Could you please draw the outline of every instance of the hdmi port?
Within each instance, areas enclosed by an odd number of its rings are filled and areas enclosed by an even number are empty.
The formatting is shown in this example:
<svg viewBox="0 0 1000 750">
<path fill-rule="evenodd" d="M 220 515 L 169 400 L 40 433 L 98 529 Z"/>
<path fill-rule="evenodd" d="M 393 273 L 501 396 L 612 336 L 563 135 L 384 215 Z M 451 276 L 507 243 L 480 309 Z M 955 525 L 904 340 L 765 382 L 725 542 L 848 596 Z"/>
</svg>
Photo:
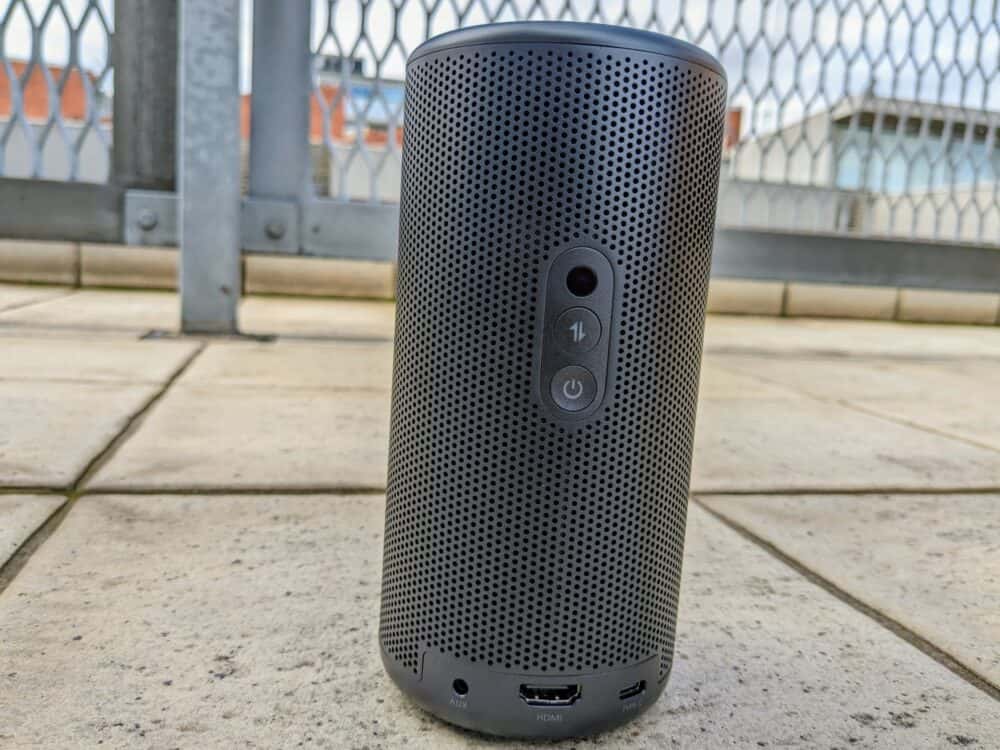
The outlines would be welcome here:
<svg viewBox="0 0 1000 750">
<path fill-rule="evenodd" d="M 550 707 L 567 706 L 571 705 L 582 696 L 581 685 L 539 685 L 521 684 L 519 691 L 519 697 L 529 705 Z"/>
</svg>

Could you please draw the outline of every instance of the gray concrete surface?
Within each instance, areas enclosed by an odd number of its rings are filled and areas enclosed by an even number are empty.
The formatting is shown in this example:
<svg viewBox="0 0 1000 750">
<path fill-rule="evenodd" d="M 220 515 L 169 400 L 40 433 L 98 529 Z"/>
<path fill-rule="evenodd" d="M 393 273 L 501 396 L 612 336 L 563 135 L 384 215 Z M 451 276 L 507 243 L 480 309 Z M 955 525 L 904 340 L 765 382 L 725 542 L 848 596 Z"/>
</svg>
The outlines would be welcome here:
<svg viewBox="0 0 1000 750">
<path fill-rule="evenodd" d="M 0 311 L 28 305 L 67 294 L 70 290 L 64 287 L 50 286 L 29 286 L 0 283 Z"/>
<path fill-rule="evenodd" d="M 388 302 L 353 300 L 319 300 L 285 297 L 262 297 L 245 297 L 241 307 L 241 327 L 244 331 L 302 337 L 335 337 L 361 339 L 391 339 L 394 329 L 394 306 Z"/>
<path fill-rule="evenodd" d="M 979 495 L 859 496 L 783 496 L 702 497 L 701 501 L 772 544 L 848 592 L 942 648 L 981 677 L 1000 688 L 1000 494 Z"/>
<path fill-rule="evenodd" d="M 195 349 L 190 340 L 138 340 L 149 329 L 176 325 L 176 300 L 170 294 L 87 291 L 0 313 L 0 487 L 66 486 L 99 456 L 95 474 L 59 524 L 21 565 L 0 570 L 0 747 L 274 747 L 388 748 L 515 747 L 451 729 L 412 707 L 384 680 L 374 649 L 391 359 L 392 305 L 369 302 L 249 298 L 243 305 L 245 326 L 280 335 L 274 342 L 209 338 L 153 407 L 145 408 Z M 708 323 L 694 477 L 696 490 L 741 493 L 709 502 L 794 558 L 788 565 L 696 507 L 691 514 L 675 675 L 664 699 L 640 722 L 613 734 L 563 746 L 623 748 L 686 747 L 913 748 L 1000 747 L 1000 703 L 982 680 L 997 682 L 997 512 L 1000 502 L 1000 434 L 993 383 L 1000 382 L 1000 340 L 990 328 L 714 317 Z M 22 491 L 0 490 L 0 547 L 8 554 L 51 514 L 60 498 L 30 504 Z M 965 666 L 950 671 L 911 644 L 922 640 Z M 935 488 L 982 488 L 984 495 L 927 494 Z M 890 632 L 869 615 L 875 609 L 900 623 Z M 821 497 L 786 496 L 797 488 L 824 493 Z"/>
<path fill-rule="evenodd" d="M 178 331 L 179 308 L 177 295 L 169 292 L 83 289 L 22 308 L 0 311 L 0 328 L 53 329 L 67 332 L 84 330 L 144 333 L 153 330 L 172 332 Z M 242 332 L 260 335 L 283 335 L 312 338 L 331 337 L 362 339 L 390 339 L 393 335 L 394 309 L 391 303 L 360 300 L 318 300 L 284 297 L 246 297 L 240 303 L 240 326 Z"/>
<path fill-rule="evenodd" d="M 94 458 L 126 425 L 128 421 L 158 390 L 159 386 L 148 384 L 126 385 L 116 383 L 0 381 L 0 487 L 28 487 L 63 488 L 73 482 Z"/>
<path fill-rule="evenodd" d="M 232 343 L 222 342 L 209 348 L 193 365 L 184 377 L 184 384 L 207 384 L 223 386 L 248 386 L 270 388 L 329 388 L 386 391 L 391 385 L 393 347 L 391 342 L 370 341 L 305 342 L 281 340 L 273 343 L 258 343 L 248 342 Z"/>
<path fill-rule="evenodd" d="M 384 677 L 375 648 L 383 504 L 381 496 L 84 497 L 0 599 L 0 640 L 8 645 L 0 691 L 10 697 L 0 738 L 17 747 L 111 746 L 116 747 L 226 747 L 431 748 L 528 747 L 485 739 L 448 728 L 412 706 Z M 975 742 L 983 748 L 1000 735 L 1000 716 L 990 698 L 696 509 L 691 514 L 675 672 L 664 698 L 635 724 L 591 741 L 562 743 L 561 747 L 695 748 L 794 747 L 928 748 Z"/>
<path fill-rule="evenodd" d="M 699 406 L 691 491 L 700 492 L 919 489 L 930 488 L 979 488 L 1000 486 L 1000 453 L 934 434 L 836 404 L 790 395 L 780 398 L 703 398 Z"/>
<path fill-rule="evenodd" d="M 4 565 L 17 550 L 65 501 L 64 497 L 49 495 L 32 495 L 12 494 L 10 495 L 0 495 L 0 568 Z"/>
<path fill-rule="evenodd" d="M 740 352 L 775 354 L 807 354 L 820 353 L 853 356 L 1000 356 L 1000 328 L 899 323 L 892 322 L 738 316 L 710 316 L 707 323 L 704 343 L 707 351 L 715 353 Z"/>
<path fill-rule="evenodd" d="M 141 341 L 89 336 L 68 343 L 64 338 L 20 336 L 5 337 L 2 345 L 6 356 L 0 358 L 0 380 L 63 381 L 117 383 L 163 383 L 198 349 L 198 343 L 191 341 Z"/>
<path fill-rule="evenodd" d="M 93 478 L 87 489 L 163 489 L 314 488 L 379 489 L 385 486 L 389 407 L 386 393 L 322 389 L 281 389 L 179 384 L 154 407 L 138 431 Z"/>
<path fill-rule="evenodd" d="M 0 327 L 17 326 L 23 328 L 54 328 L 66 331 L 124 331 L 142 333 L 153 329 L 176 330 L 179 319 L 179 307 L 176 294 L 161 292 L 98 290 L 77 290 L 71 294 L 28 307 L 0 313 Z"/>
</svg>

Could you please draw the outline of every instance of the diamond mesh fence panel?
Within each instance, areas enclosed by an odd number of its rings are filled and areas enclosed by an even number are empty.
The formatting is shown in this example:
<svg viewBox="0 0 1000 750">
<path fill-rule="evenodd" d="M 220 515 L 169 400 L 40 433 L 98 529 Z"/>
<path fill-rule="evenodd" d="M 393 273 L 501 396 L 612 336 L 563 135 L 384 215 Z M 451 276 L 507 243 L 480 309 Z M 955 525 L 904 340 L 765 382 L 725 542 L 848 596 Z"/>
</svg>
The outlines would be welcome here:
<svg viewBox="0 0 1000 750">
<path fill-rule="evenodd" d="M 112 73 L 110 50 L 113 15 L 111 0 L 0 0 L 0 177 L 13 177 L 106 182 L 110 164 Z"/>
<path fill-rule="evenodd" d="M 729 106 L 718 223 L 733 226 L 1000 243 L 1000 10 L 994 0 L 951 3 L 945 0 L 687 0 L 667 3 L 645 0 L 315 0 L 313 10 L 314 97 L 311 136 L 318 190 L 339 199 L 384 202 L 397 201 L 404 122 L 403 81 L 407 54 L 428 37 L 462 26 L 512 20 L 577 20 L 629 25 L 669 34 L 702 46 L 722 60 L 729 77 Z"/>
</svg>

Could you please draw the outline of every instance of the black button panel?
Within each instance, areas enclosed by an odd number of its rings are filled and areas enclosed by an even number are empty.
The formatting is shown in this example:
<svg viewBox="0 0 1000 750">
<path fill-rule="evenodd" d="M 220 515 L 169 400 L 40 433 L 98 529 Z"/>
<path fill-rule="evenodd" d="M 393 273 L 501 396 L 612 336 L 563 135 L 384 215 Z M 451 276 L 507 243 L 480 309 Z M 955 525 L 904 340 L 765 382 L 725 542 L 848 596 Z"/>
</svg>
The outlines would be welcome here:
<svg viewBox="0 0 1000 750">
<path fill-rule="evenodd" d="M 575 247 L 563 252 L 553 260 L 547 272 L 544 287 L 544 308 L 539 366 L 539 390 L 542 400 L 556 419 L 576 422 L 587 418 L 597 410 L 603 400 L 608 376 L 609 344 L 615 285 L 612 265 L 604 254 L 590 247 Z"/>
</svg>

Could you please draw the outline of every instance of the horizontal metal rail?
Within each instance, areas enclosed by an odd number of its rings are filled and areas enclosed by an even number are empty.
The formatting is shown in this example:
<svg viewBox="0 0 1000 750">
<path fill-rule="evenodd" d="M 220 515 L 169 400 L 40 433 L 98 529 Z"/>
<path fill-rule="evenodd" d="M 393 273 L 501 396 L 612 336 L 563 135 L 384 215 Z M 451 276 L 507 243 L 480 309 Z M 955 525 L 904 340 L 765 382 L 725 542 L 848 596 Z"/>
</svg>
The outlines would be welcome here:
<svg viewBox="0 0 1000 750">
<path fill-rule="evenodd" d="M 712 270 L 713 276 L 751 279 L 990 292 L 1000 292 L 1000 249 L 982 245 L 885 239 L 876 237 L 857 237 L 723 228 L 716 231 Z"/>
<path fill-rule="evenodd" d="M 69 240 L 93 242 L 121 242 L 123 237 L 122 216 L 122 189 L 112 185 L 90 183 L 0 178 L 0 238 L 50 240 Z"/>
</svg>

